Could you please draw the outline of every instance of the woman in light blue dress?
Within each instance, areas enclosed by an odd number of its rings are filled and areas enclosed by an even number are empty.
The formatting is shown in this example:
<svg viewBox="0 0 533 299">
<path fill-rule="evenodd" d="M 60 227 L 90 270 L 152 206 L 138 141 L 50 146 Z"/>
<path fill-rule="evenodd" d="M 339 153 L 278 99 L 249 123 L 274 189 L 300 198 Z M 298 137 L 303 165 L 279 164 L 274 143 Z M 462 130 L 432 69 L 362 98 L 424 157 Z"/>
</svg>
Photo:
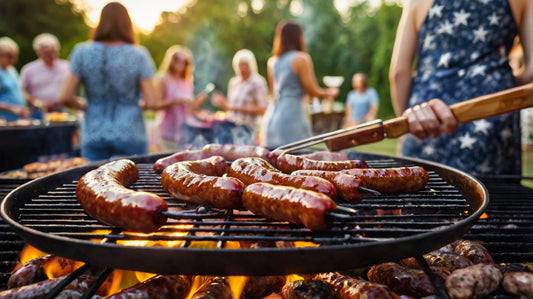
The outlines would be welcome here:
<svg viewBox="0 0 533 299">
<path fill-rule="evenodd" d="M 70 73 L 67 77 L 60 100 L 64 105 L 78 109 L 85 110 L 84 120 L 81 126 L 81 156 L 90 160 L 100 160 L 123 156 L 146 154 L 148 150 L 146 133 L 140 101 L 142 91 L 145 108 L 154 108 L 158 103 L 151 81 L 155 68 L 153 61 L 145 47 L 134 44 L 134 37 L 131 20 L 125 7 L 115 1 L 105 6 L 102 11 L 99 24 L 96 29 L 92 40 L 76 45 L 70 56 Z M 80 85 L 84 86 L 86 100 L 75 96 Z"/>
<path fill-rule="evenodd" d="M 272 55 L 267 64 L 269 86 L 274 95 L 274 102 L 265 122 L 266 126 L 266 132 L 261 144 L 267 147 L 273 148 L 306 138 L 311 137 L 311 126 L 307 117 L 303 100 L 305 94 L 315 97 L 326 98 L 335 98 L 338 94 L 338 88 L 320 89 L 314 74 L 314 70 L 311 57 L 306 51 L 303 34 L 303 28 L 299 24 L 292 22 L 282 22 L 277 26 Z"/>
</svg>

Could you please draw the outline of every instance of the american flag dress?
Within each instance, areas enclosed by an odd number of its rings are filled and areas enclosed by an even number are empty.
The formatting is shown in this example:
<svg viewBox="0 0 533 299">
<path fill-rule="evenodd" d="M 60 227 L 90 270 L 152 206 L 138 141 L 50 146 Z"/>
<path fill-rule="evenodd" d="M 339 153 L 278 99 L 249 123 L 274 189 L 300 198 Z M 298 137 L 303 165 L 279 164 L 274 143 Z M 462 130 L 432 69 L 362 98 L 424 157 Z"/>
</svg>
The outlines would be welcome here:
<svg viewBox="0 0 533 299">
<path fill-rule="evenodd" d="M 517 34 L 517 27 L 508 0 L 435 0 L 426 17 L 418 33 L 417 52 L 418 56 L 416 77 L 414 77 L 408 107 L 439 97 L 449 105 L 483 95 L 514 87 L 515 81 L 509 64 L 508 55 Z M 510 113 L 504 115 L 460 125 L 456 133 L 428 139 L 422 141 L 411 135 L 404 136 L 400 145 L 400 155 L 413 157 L 442 163 L 474 175 L 511 174 L 521 174 L 521 168 L 519 113 Z"/>
</svg>

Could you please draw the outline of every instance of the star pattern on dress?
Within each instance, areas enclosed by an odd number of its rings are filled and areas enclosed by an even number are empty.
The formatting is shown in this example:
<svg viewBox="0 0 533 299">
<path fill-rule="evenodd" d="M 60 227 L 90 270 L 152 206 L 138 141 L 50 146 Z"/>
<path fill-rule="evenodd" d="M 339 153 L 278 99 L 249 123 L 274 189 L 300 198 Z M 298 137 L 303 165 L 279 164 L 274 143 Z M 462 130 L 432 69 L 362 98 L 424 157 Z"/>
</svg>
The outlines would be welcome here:
<svg viewBox="0 0 533 299">
<path fill-rule="evenodd" d="M 482 120 L 474 121 L 473 123 L 475 127 L 474 130 L 474 132 L 480 132 L 484 134 L 485 135 L 489 135 L 488 129 L 489 130 L 492 126 L 492 124 L 484 119 L 480 119 Z"/>
<path fill-rule="evenodd" d="M 480 26 L 478 29 L 474 30 L 474 37 L 475 37 L 473 41 L 474 42 L 478 41 L 485 42 L 486 36 L 488 33 L 489 32 L 482 27 L 484 26 Z"/>
<path fill-rule="evenodd" d="M 471 77 L 474 77 L 478 75 L 484 76 L 485 75 L 485 71 L 487 67 L 484 65 L 479 65 L 479 64 L 474 66 L 471 73 Z"/>
<path fill-rule="evenodd" d="M 436 16 L 440 17 L 442 14 L 442 9 L 445 7 L 442 5 L 436 5 L 432 7 L 431 7 L 429 11 L 429 17 L 431 18 L 435 16 Z"/>
<path fill-rule="evenodd" d="M 494 11 L 493 13 L 490 17 L 489 15 L 489 21 L 490 25 L 497 25 L 499 23 L 499 19 L 500 19 L 496 14 Z"/>
<path fill-rule="evenodd" d="M 435 44 L 433 44 L 433 39 L 434 41 L 435 36 L 431 34 L 428 34 L 424 40 L 424 44 L 423 47 L 427 49 L 431 49 L 435 48 Z"/>
<path fill-rule="evenodd" d="M 452 57 L 452 53 L 451 52 L 447 52 L 443 54 L 442 54 L 439 60 L 439 62 L 437 66 L 442 66 L 446 68 L 450 67 L 449 66 L 449 62 Z"/>
<path fill-rule="evenodd" d="M 480 2 L 486 5 L 492 0 L 477 0 Z"/>
<path fill-rule="evenodd" d="M 423 153 L 429 156 L 430 156 L 434 155 L 436 151 L 434 147 L 430 145 L 428 145 L 423 147 Z"/>
<path fill-rule="evenodd" d="M 453 29 L 454 25 L 447 20 L 440 26 L 440 27 L 437 32 L 440 34 L 446 33 L 451 35 L 452 33 L 453 35 Z"/>
<path fill-rule="evenodd" d="M 462 24 L 463 25 L 467 26 L 468 24 L 468 19 L 471 15 L 470 13 L 466 13 L 463 9 L 459 12 L 454 12 L 455 19 L 454 24 L 457 26 Z"/>
<path fill-rule="evenodd" d="M 473 145 L 477 142 L 477 138 L 475 138 L 471 137 L 469 132 L 468 131 L 465 135 L 458 137 L 459 140 L 461 144 L 460 143 L 460 148 L 462 149 L 466 148 L 471 149 L 473 149 Z"/>
</svg>

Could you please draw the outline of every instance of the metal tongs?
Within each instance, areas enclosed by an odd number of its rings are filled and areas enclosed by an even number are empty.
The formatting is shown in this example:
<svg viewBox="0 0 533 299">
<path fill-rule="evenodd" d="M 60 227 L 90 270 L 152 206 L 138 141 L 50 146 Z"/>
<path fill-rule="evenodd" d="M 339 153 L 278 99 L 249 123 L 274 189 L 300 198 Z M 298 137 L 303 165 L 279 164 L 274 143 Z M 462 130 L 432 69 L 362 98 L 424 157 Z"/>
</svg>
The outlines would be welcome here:
<svg viewBox="0 0 533 299">
<path fill-rule="evenodd" d="M 298 141 L 281 146 L 274 150 L 286 153 L 293 152 L 321 143 L 326 143 L 330 151 L 337 151 L 356 146 L 380 141 L 386 138 L 396 138 L 409 133 L 409 125 L 408 120 L 405 115 L 385 121 L 379 119 L 352 127 L 338 130 L 322 134 Z M 465 123 L 506 113 L 526 108 L 533 107 L 533 82 L 525 85 L 478 97 L 459 103 L 451 105 L 450 108 L 457 119 L 460 123 Z"/>
</svg>

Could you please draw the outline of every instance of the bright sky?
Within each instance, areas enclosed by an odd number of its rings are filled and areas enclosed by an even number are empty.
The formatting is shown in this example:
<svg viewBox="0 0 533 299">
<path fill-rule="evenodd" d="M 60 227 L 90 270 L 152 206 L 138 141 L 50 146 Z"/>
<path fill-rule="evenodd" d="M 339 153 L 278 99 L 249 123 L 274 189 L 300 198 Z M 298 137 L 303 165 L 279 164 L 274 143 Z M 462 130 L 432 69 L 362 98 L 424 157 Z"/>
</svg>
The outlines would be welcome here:
<svg viewBox="0 0 533 299">
<path fill-rule="evenodd" d="M 178 11 L 185 1 L 183 0 L 153 0 L 149 1 L 143 0 L 114 0 L 123 4 L 128 10 L 134 24 L 144 31 L 151 31 L 158 22 L 161 12 L 166 11 Z M 92 23 L 97 24 L 101 10 L 107 3 L 112 2 L 112 0 L 73 0 L 72 2 L 76 4 L 85 7 L 88 12 L 88 17 Z"/>
</svg>

